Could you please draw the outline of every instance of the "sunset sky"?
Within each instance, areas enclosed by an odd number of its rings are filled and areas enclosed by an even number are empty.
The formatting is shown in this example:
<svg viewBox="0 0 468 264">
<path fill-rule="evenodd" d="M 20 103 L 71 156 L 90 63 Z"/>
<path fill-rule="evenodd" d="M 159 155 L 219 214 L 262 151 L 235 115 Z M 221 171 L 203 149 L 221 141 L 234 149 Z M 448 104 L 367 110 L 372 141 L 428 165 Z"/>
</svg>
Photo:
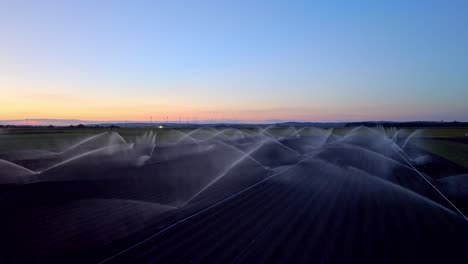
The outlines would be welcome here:
<svg viewBox="0 0 468 264">
<path fill-rule="evenodd" d="M 151 115 L 154 120 L 191 120 L 194 116 L 199 120 L 237 120 L 245 122 L 268 122 L 274 120 L 312 121 L 409 120 L 425 120 L 468 121 L 468 1 L 226 1 L 107 1 L 83 0 L 77 1 L 20 0 L 0 2 L 0 120 L 10 120 L 42 118 L 59 119 L 148 121 Z"/>
</svg>

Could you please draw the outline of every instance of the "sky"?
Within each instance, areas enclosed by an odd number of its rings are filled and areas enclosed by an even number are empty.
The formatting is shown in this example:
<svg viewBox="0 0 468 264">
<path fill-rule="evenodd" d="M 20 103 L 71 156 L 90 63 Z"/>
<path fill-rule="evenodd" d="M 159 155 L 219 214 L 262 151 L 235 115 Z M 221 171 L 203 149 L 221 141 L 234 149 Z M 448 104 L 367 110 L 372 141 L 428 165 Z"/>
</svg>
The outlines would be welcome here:
<svg viewBox="0 0 468 264">
<path fill-rule="evenodd" d="M 241 122 L 304 121 L 353 121 L 386 120 L 404 121 L 423 120 L 468 121 L 468 1 L 273 1 L 178 1 L 136 0 L 130 1 L 0 0 L 0 120 L 17 120 L 41 118 L 109 121 L 190 120 L 233 120 Z"/>
</svg>

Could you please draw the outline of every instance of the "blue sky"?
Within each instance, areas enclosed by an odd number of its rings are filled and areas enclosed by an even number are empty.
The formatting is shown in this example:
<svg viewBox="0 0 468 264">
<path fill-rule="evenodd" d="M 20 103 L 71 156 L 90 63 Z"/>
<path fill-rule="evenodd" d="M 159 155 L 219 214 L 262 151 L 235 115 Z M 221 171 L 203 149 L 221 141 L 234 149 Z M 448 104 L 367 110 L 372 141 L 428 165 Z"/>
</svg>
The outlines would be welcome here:
<svg viewBox="0 0 468 264">
<path fill-rule="evenodd" d="M 20 1 L 0 3 L 0 56 L 4 58 L 0 64 L 0 102 L 0 119 L 43 118 L 72 118 L 96 120 L 146 120 L 150 115 L 157 117 L 169 116 L 176 121 L 179 117 L 197 116 L 201 119 L 217 119 L 221 118 L 254 121 L 277 119 L 305 121 L 395 120 L 468 120 L 468 29 L 468 3 L 464 1 L 153 1 Z"/>
</svg>

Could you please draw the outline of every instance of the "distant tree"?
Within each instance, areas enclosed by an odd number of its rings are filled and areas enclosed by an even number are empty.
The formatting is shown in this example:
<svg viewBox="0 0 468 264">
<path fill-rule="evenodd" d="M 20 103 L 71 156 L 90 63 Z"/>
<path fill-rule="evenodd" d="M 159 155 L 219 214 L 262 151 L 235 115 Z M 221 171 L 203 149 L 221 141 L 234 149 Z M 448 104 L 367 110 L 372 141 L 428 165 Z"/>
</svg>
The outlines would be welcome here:
<svg viewBox="0 0 468 264">
<path fill-rule="evenodd" d="M 75 127 L 77 128 L 85 128 L 85 125 L 81 124 L 80 124 Z"/>
<path fill-rule="evenodd" d="M 53 125 L 49 125 L 49 126 L 46 127 L 48 128 L 54 128 L 54 126 Z"/>
<path fill-rule="evenodd" d="M 111 129 L 116 129 L 121 127 L 115 125 L 111 125 L 110 128 Z"/>
</svg>

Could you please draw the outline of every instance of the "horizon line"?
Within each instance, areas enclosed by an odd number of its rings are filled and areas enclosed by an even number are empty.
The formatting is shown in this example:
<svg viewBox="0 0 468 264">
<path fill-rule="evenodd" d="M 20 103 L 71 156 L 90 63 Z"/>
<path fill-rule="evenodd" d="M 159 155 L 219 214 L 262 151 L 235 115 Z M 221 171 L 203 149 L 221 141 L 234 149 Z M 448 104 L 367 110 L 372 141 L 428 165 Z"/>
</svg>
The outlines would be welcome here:
<svg viewBox="0 0 468 264">
<path fill-rule="evenodd" d="M 458 120 L 444 121 L 446 120 L 411 120 L 407 121 L 385 120 L 363 120 L 355 121 L 347 120 L 325 121 L 314 121 L 294 120 L 272 119 L 252 121 L 229 119 L 221 120 L 217 119 L 197 120 L 199 119 L 185 120 L 155 120 L 149 121 L 127 120 L 93 120 L 71 119 L 38 118 L 37 118 L 31 119 L 22 119 L 0 120 L 0 125 L 23 126 L 47 126 L 51 125 L 58 126 L 67 126 L 83 124 L 84 125 L 95 125 L 130 124 L 143 124 L 148 125 L 153 124 L 157 125 L 166 124 L 176 125 L 177 124 L 204 125 L 227 124 L 249 125 L 250 124 L 270 124 L 293 123 L 303 123 L 328 124 L 365 123 L 452 123 L 456 122 L 463 123 L 467 123 L 468 121 Z"/>
</svg>

